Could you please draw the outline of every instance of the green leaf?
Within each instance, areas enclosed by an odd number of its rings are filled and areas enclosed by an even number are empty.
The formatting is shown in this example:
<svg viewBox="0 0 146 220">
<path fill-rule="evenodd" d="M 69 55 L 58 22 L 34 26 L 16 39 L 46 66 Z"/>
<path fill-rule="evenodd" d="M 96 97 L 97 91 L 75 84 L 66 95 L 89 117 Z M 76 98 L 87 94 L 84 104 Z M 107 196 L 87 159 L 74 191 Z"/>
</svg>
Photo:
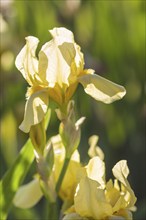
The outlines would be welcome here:
<svg viewBox="0 0 146 220">
<path fill-rule="evenodd" d="M 13 200 L 15 194 L 18 188 L 22 183 L 34 159 L 33 147 L 31 143 L 30 138 L 23 147 L 15 161 L 11 168 L 7 171 L 3 178 L 0 182 L 0 197 L 1 195 L 0 202 L 0 218 L 3 220 L 5 220 L 6 219 Z"/>
</svg>

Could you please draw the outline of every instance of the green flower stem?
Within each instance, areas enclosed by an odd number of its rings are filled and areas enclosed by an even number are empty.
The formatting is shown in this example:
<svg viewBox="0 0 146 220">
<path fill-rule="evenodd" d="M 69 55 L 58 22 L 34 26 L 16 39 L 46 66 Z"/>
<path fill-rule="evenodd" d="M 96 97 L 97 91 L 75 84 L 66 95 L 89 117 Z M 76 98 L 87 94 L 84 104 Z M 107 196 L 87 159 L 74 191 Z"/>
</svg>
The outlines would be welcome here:
<svg viewBox="0 0 146 220">
<path fill-rule="evenodd" d="M 53 203 L 50 203 L 49 201 L 48 208 L 48 220 L 52 220 L 50 219 L 54 220 L 58 220 L 59 219 L 59 215 L 57 206 L 57 204 L 58 206 L 57 201 Z"/>
<path fill-rule="evenodd" d="M 70 158 L 65 158 L 65 159 L 62 170 L 61 169 L 61 173 L 59 177 L 58 181 L 56 185 L 56 190 L 57 194 L 59 191 L 64 177 L 68 166 L 70 161 Z"/>
</svg>

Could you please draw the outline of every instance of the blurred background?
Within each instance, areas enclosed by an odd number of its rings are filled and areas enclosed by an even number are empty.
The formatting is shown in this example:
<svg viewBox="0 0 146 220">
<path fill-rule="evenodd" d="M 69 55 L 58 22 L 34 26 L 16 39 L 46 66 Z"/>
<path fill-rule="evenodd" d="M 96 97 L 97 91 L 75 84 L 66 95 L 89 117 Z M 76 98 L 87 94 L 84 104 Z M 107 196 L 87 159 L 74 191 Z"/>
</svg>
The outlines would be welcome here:
<svg viewBox="0 0 146 220">
<path fill-rule="evenodd" d="M 85 67 L 95 69 L 96 73 L 125 87 L 127 91 L 126 96 L 121 100 L 110 105 L 106 105 L 95 101 L 90 97 L 84 93 L 83 88 L 79 86 L 74 97 L 77 107 L 77 117 L 86 116 L 86 120 L 82 127 L 82 136 L 81 143 L 79 147 L 82 162 L 85 163 L 89 160 L 87 153 L 89 147 L 88 142 L 88 138 L 94 134 L 99 135 L 99 146 L 104 150 L 107 170 L 107 180 L 112 176 L 111 169 L 119 159 L 127 159 L 130 172 L 129 181 L 137 197 L 137 211 L 134 215 L 134 219 L 139 220 L 146 220 L 146 155 L 145 130 L 146 110 L 144 102 L 144 87 L 145 79 L 144 77 L 146 69 L 145 62 L 146 57 L 145 18 L 146 6 L 145 1 L 137 0 L 115 0 L 111 1 L 97 0 L 93 1 L 87 0 L 60 0 L 56 1 L 32 0 L 28 1 L 10 0 L 1 0 L 0 17 L 0 30 L 1 40 L 0 44 L 1 68 L 1 79 L 0 83 L 1 93 L 0 113 L 1 113 L 1 165 L 0 173 L 1 177 L 13 163 L 18 153 L 29 136 L 20 131 L 18 127 L 22 121 L 24 112 L 25 98 L 26 89 L 28 85 L 16 68 L 14 63 L 17 55 L 25 43 L 25 36 L 32 35 L 38 37 L 40 40 L 38 51 L 45 42 L 52 39 L 47 30 L 57 27 L 65 27 L 69 29 L 74 33 L 76 42 L 80 45 L 85 57 Z M 46 212 L 45 201 L 42 200 L 36 207 L 29 210 L 23 210 L 12 207 L 8 220 L 24 219 L 42 219 Z M 48 138 L 52 135 L 57 134 L 59 122 L 56 117 L 53 110 L 49 127 Z M 35 163 L 34 163 L 25 181 L 26 182 L 30 179 L 35 172 Z M 51 101 L 52 110 L 56 107 Z"/>
</svg>

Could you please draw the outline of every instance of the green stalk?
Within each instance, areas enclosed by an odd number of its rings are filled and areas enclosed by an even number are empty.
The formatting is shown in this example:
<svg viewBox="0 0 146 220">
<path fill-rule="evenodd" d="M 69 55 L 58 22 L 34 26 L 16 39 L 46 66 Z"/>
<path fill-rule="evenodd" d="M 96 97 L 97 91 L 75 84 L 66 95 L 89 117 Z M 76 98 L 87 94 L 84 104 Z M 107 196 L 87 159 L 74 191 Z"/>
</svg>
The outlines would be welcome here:
<svg viewBox="0 0 146 220">
<path fill-rule="evenodd" d="M 48 205 L 48 220 L 52 220 L 50 219 L 54 220 L 58 220 L 59 219 L 59 215 L 57 206 L 57 204 L 58 206 L 57 201 L 53 203 L 49 202 Z"/>
<path fill-rule="evenodd" d="M 65 158 L 65 159 L 62 170 L 61 169 L 61 173 L 57 182 L 56 186 L 56 190 L 57 194 L 59 191 L 64 177 L 69 164 L 70 158 Z"/>
</svg>

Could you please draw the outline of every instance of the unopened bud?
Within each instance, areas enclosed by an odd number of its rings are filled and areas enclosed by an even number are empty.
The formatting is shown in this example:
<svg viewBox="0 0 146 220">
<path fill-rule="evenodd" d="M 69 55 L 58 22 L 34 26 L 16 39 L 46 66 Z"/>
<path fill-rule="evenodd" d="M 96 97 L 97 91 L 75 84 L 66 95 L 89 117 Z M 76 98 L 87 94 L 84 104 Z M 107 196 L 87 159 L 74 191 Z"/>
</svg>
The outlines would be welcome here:
<svg viewBox="0 0 146 220">
<path fill-rule="evenodd" d="M 62 141 L 65 147 L 66 151 L 66 157 L 69 158 L 70 158 L 73 153 L 78 147 L 79 143 L 80 143 L 81 133 L 80 127 L 81 123 L 78 123 L 78 120 L 75 124 L 69 119 L 68 119 L 61 122 L 59 130 L 60 135 L 62 139 Z M 80 121 L 83 123 L 83 120 Z"/>
</svg>

